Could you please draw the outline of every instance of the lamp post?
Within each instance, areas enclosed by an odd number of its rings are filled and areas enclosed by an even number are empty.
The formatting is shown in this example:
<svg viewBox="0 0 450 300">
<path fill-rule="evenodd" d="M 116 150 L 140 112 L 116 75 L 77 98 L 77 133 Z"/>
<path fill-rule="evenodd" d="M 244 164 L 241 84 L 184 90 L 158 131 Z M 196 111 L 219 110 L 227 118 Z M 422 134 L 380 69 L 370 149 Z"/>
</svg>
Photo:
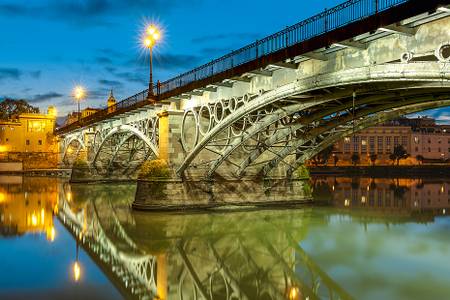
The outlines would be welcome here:
<svg viewBox="0 0 450 300">
<path fill-rule="evenodd" d="M 81 118 L 80 107 L 80 102 L 84 99 L 86 95 L 86 91 L 84 87 L 80 86 L 76 86 L 73 91 L 73 98 L 74 96 L 76 103 L 77 101 L 78 113 L 78 120 L 79 122 Z"/>
<path fill-rule="evenodd" d="M 150 67 L 149 82 L 148 95 L 148 99 L 152 99 L 154 95 L 153 90 L 153 70 L 152 72 L 153 64 L 153 48 L 158 40 L 160 39 L 161 35 L 159 30 L 156 26 L 152 24 L 152 25 L 148 26 L 146 30 L 143 42 L 144 46 L 149 49 L 150 57 Z"/>
</svg>

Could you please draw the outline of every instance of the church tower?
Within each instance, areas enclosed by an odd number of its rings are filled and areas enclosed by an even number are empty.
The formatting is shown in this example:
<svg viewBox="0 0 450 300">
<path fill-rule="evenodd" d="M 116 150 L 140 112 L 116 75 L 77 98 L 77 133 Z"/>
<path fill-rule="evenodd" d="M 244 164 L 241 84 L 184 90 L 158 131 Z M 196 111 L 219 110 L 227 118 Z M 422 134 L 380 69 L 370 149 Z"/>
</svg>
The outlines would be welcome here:
<svg viewBox="0 0 450 300">
<path fill-rule="evenodd" d="M 108 113 L 114 112 L 116 110 L 115 106 L 116 102 L 116 98 L 115 100 L 113 93 L 113 90 L 111 89 L 109 96 L 107 101 Z"/>
</svg>

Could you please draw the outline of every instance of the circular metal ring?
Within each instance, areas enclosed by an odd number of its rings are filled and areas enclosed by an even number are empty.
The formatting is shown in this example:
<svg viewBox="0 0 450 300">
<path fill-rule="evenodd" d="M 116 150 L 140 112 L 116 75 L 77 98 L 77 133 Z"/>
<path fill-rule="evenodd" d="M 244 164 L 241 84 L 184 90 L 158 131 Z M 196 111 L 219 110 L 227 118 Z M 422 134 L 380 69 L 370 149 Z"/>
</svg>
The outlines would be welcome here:
<svg viewBox="0 0 450 300">
<path fill-rule="evenodd" d="M 199 131 L 202 136 L 206 135 L 211 129 L 213 125 L 213 118 L 211 109 L 209 105 L 202 105 L 199 110 L 198 112 L 199 122 Z M 203 130 L 202 122 L 202 118 L 207 118 L 204 116 L 205 112 L 208 114 L 208 118 L 207 116 L 208 122 L 208 126 L 206 130 Z"/>
<path fill-rule="evenodd" d="M 441 62 L 446 62 L 444 63 L 450 62 L 450 42 L 447 42 L 442 44 L 436 49 L 435 54 L 436 58 Z"/>
<path fill-rule="evenodd" d="M 414 54 L 411 52 L 406 52 L 401 55 L 401 62 L 406 63 L 410 62 L 414 57 Z"/>
<path fill-rule="evenodd" d="M 221 100 L 214 103 L 214 121 L 215 119 L 216 123 L 220 123 L 223 120 L 224 116 L 224 111 L 225 109 L 224 104 Z"/>
<path fill-rule="evenodd" d="M 183 117 L 181 127 L 181 141 L 184 151 L 188 152 L 192 149 L 189 149 L 187 144 L 185 135 L 186 131 L 185 127 L 187 118 L 190 113 L 192 114 L 194 118 L 195 130 L 194 138 L 193 140 L 192 147 L 194 147 L 197 145 L 199 136 L 198 123 L 198 117 L 196 112 L 194 109 L 190 109 L 185 111 Z"/>
</svg>

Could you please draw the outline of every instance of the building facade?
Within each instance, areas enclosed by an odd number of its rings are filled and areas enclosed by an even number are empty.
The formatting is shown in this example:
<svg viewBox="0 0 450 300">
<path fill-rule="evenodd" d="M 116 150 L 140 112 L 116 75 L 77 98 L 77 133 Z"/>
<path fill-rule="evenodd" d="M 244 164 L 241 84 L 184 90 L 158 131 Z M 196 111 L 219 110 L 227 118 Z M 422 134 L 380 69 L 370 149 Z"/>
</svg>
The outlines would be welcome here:
<svg viewBox="0 0 450 300">
<path fill-rule="evenodd" d="M 400 165 L 414 165 L 422 163 L 443 163 L 450 162 L 450 125 L 437 125 L 434 119 L 425 117 L 411 119 L 403 118 L 363 130 L 346 137 L 335 144 L 333 155 L 337 157 L 337 165 L 353 165 L 352 157 L 355 152 L 359 157 L 358 165 L 389 165 L 394 163 L 390 157 L 396 146 L 401 145 L 409 155 L 407 159 L 400 160 Z M 336 160 L 331 158 L 330 163 Z"/>
<path fill-rule="evenodd" d="M 26 113 L 15 116 L 9 120 L 0 121 L 0 153 L 23 152 L 53 152 L 57 151 L 56 141 L 53 134 L 56 118 L 56 111 L 54 107 L 49 107 L 47 114 L 34 114 Z"/>
</svg>

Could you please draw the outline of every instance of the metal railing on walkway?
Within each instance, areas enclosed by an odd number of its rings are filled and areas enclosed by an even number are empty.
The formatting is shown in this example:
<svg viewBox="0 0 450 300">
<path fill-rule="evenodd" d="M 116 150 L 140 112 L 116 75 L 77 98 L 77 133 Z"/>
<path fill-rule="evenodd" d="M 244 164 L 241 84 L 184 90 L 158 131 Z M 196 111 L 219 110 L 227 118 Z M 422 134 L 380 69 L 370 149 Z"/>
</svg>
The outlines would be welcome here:
<svg viewBox="0 0 450 300">
<path fill-rule="evenodd" d="M 156 84 L 154 90 L 154 95 L 161 95 L 200 80 L 211 77 L 239 66 L 308 40 L 349 24 L 377 14 L 381 12 L 413 0 L 349 0 L 341 4 L 330 9 L 326 9 L 322 12 L 287 28 L 241 48 L 201 66 L 163 82 Z M 119 102 L 114 106 L 102 110 L 79 121 L 58 129 L 57 131 L 69 131 L 74 129 L 103 119 L 112 112 L 116 113 L 151 103 L 147 100 L 148 88 L 138 93 Z"/>
</svg>

